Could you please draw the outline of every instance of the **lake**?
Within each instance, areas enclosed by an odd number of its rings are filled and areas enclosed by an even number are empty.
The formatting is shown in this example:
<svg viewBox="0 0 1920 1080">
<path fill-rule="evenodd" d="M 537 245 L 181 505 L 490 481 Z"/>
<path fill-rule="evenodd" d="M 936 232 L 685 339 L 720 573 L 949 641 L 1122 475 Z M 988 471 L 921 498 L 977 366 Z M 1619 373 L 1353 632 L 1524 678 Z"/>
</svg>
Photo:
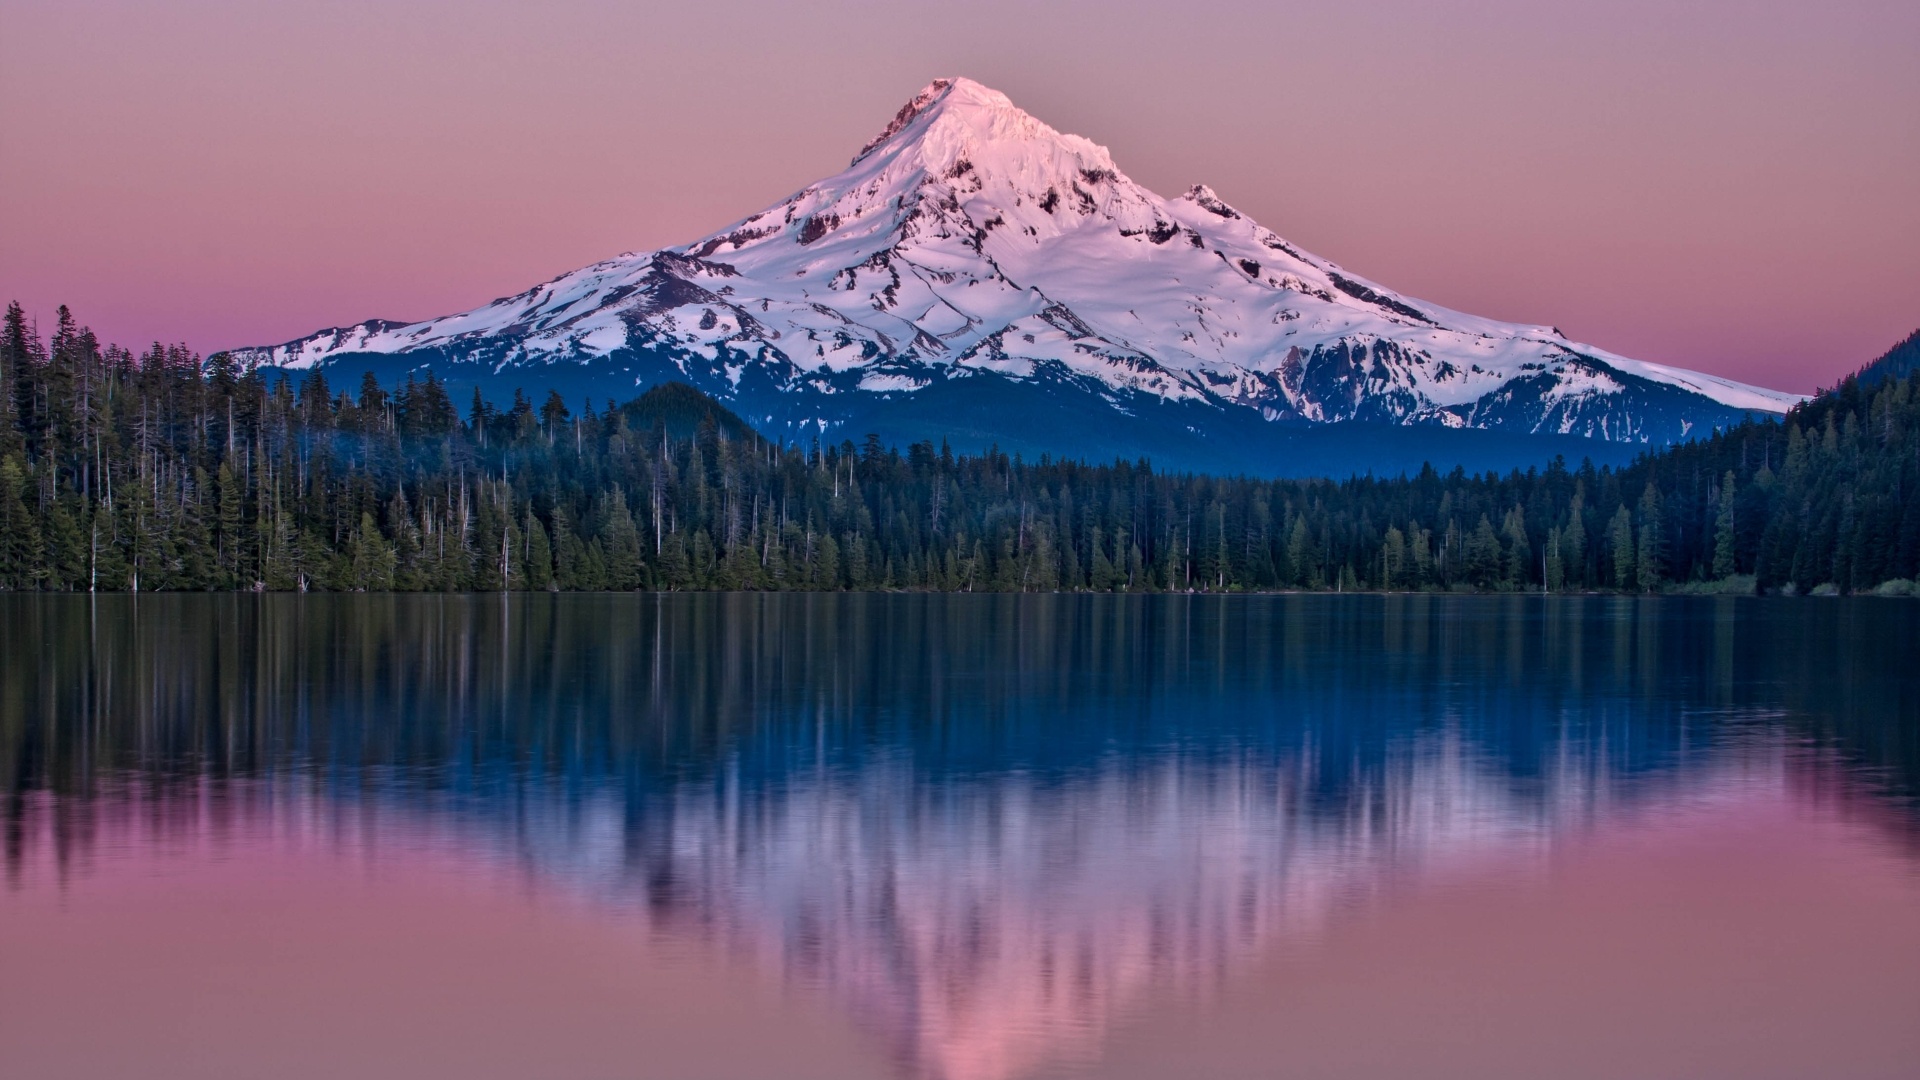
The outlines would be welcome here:
<svg viewBox="0 0 1920 1080">
<path fill-rule="evenodd" d="M 0 1074 L 10 1078 L 141 1077 L 1111 1078 L 1204 1077 L 1913 1077 L 1920 1064 L 1920 604 L 1901 600 L 1484 596 L 727 595 L 511 596 L 0 596 L 0 827 Z"/>
</svg>

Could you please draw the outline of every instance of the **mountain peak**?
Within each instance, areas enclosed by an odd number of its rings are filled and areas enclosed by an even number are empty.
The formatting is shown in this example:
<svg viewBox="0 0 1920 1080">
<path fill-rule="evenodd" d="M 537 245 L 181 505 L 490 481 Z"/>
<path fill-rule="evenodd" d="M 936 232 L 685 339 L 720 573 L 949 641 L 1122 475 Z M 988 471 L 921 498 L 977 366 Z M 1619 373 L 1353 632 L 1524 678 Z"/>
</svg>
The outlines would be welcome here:
<svg viewBox="0 0 1920 1080">
<path fill-rule="evenodd" d="M 851 164 L 857 164 L 877 148 L 909 125 L 931 104 L 952 87 L 955 80 L 944 78 L 934 80 L 921 90 L 900 109 L 886 127 L 876 136 L 865 144 L 852 160 Z"/>
<path fill-rule="evenodd" d="M 886 127 L 853 158 L 853 167 L 875 158 L 908 158 L 934 174 L 979 157 L 1029 158 L 1039 149 L 1042 156 L 1074 158 L 1083 169 L 1114 170 L 1108 150 L 1082 137 L 1058 131 L 1016 106 L 1006 94 L 964 77 L 934 79 L 903 105 Z M 993 146 L 1004 152 L 995 155 Z"/>
<path fill-rule="evenodd" d="M 936 78 L 924 87 L 900 109 L 882 132 L 863 146 L 851 163 L 857 164 L 882 145 L 905 129 L 931 108 L 952 99 L 961 107 L 970 106 L 1021 113 L 1006 95 L 966 77 Z"/>
</svg>

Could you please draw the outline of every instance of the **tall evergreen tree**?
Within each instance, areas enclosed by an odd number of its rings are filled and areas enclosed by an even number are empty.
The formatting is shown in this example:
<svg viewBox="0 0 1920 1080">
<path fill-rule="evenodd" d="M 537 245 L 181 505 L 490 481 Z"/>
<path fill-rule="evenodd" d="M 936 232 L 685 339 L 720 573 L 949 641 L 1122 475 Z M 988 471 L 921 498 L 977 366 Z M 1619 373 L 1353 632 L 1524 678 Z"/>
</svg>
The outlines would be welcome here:
<svg viewBox="0 0 1920 1080">
<path fill-rule="evenodd" d="M 638 532 L 622 491 L 614 490 L 609 494 L 604 515 L 603 534 L 605 538 L 608 586 L 617 591 L 628 591 L 640 588 L 643 584 L 641 547 Z"/>
<path fill-rule="evenodd" d="M 36 516 L 27 503 L 27 474 L 17 453 L 0 459 L 0 589 L 21 590 L 36 588 L 44 575 L 41 530 Z"/>
<path fill-rule="evenodd" d="M 1736 562 L 1734 524 L 1735 497 L 1734 492 L 1736 480 L 1732 470 L 1727 470 L 1721 480 L 1718 491 L 1713 554 L 1711 571 L 1713 578 L 1722 579 L 1730 577 L 1736 572 Z"/>
<path fill-rule="evenodd" d="M 1622 590 L 1633 589 L 1637 581 L 1637 559 L 1632 512 L 1623 504 L 1616 511 L 1609 529 L 1613 565 L 1616 587 Z"/>
<path fill-rule="evenodd" d="M 1635 583 L 1642 592 L 1656 591 L 1663 581 L 1665 570 L 1665 532 L 1662 501 L 1655 485 L 1649 480 L 1640 501 L 1638 539 L 1635 562 Z"/>
</svg>

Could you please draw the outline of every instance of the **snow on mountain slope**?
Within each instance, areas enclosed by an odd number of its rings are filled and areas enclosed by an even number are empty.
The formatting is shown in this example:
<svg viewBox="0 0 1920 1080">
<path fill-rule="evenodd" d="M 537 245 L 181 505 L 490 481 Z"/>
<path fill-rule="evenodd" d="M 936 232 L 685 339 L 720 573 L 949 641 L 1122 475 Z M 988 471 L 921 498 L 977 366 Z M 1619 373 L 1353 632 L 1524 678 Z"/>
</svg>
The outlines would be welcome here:
<svg viewBox="0 0 1920 1080">
<path fill-rule="evenodd" d="M 1013 399 L 1033 386 L 1097 397 L 1122 421 L 1158 402 L 1197 406 L 1197 417 L 1250 411 L 1268 422 L 1361 421 L 1575 435 L 1635 443 L 1665 443 L 1760 412 L 1782 412 L 1800 397 L 1622 357 L 1566 340 L 1554 328 L 1494 322 L 1400 295 L 1293 246 L 1200 186 L 1167 200 L 1126 178 L 1103 147 L 1045 126 L 997 92 L 966 79 L 937 80 L 917 94 L 844 171 L 692 245 L 610 259 L 467 313 L 411 324 L 374 321 L 238 354 L 243 361 L 293 368 L 366 362 L 382 355 L 421 366 L 519 375 L 534 386 L 564 363 L 599 375 L 604 394 L 623 397 L 662 377 L 684 377 L 777 428 L 830 431 L 855 415 L 984 376 Z"/>
</svg>

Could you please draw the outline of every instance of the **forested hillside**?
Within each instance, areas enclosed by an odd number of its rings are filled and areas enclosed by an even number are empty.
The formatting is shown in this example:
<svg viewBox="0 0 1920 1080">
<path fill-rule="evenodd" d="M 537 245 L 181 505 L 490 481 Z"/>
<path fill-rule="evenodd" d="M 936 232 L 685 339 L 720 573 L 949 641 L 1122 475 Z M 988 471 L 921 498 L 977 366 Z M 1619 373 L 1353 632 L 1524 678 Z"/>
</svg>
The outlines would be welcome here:
<svg viewBox="0 0 1920 1080">
<path fill-rule="evenodd" d="M 1864 385 L 1875 385 L 1887 379 L 1904 378 L 1920 370 L 1920 329 L 1910 335 L 1877 360 L 1868 365 L 1857 374 L 1858 381 Z"/>
<path fill-rule="evenodd" d="M 1522 473 L 1285 481 L 1164 474 L 1142 461 L 1101 464 L 954 454 L 938 446 L 775 445 L 687 387 L 662 388 L 625 405 L 517 398 L 504 410 L 477 399 L 461 409 L 435 381 L 333 387 L 317 372 L 299 380 L 158 344 L 141 355 L 101 345 L 63 309 L 44 339 L 13 304 L 0 331 L 0 588 L 14 590 L 938 589 L 949 590 L 1509 589 L 1903 591 L 1920 568 L 1920 372 L 1848 381 L 1776 422 L 1754 423 L 1614 469 L 1558 462 Z"/>
</svg>

